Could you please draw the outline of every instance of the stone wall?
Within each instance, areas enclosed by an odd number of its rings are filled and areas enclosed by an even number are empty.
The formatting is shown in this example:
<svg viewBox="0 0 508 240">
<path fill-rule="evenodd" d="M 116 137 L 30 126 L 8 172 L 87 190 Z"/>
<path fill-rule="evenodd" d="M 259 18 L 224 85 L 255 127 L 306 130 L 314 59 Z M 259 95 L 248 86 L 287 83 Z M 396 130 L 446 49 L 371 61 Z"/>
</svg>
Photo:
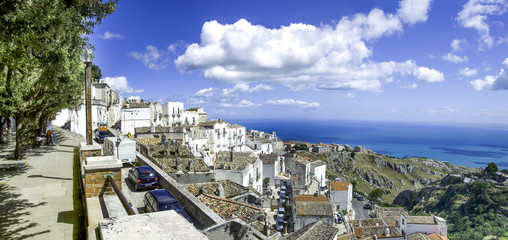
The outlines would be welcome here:
<svg viewBox="0 0 508 240">
<path fill-rule="evenodd" d="M 158 178 L 159 185 L 165 189 L 181 202 L 180 203 L 184 206 L 187 213 L 194 219 L 197 224 L 198 228 L 204 228 L 212 226 L 212 225 L 226 222 L 221 217 L 211 210 L 203 203 L 190 193 L 180 184 L 147 158 L 139 153 L 137 155 L 138 164 L 143 165 L 147 165 L 151 167 L 155 172 Z"/>
</svg>

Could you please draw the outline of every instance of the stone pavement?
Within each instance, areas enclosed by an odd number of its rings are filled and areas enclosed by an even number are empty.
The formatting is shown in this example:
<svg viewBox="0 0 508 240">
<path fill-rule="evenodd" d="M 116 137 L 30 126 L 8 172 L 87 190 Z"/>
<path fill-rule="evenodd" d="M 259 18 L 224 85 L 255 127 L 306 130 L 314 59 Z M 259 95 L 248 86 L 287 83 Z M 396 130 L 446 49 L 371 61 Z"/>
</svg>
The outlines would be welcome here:
<svg viewBox="0 0 508 240">
<path fill-rule="evenodd" d="M 60 129 L 54 129 L 56 146 L 41 146 L 40 148 L 28 150 L 24 159 L 20 160 L 11 160 L 14 146 L 12 142 L 6 145 L 0 146 L 0 239 L 81 239 L 85 237 L 83 217 L 83 208 L 80 190 L 78 181 L 72 181 L 80 178 L 77 169 L 78 145 L 83 139 L 66 133 Z"/>
</svg>

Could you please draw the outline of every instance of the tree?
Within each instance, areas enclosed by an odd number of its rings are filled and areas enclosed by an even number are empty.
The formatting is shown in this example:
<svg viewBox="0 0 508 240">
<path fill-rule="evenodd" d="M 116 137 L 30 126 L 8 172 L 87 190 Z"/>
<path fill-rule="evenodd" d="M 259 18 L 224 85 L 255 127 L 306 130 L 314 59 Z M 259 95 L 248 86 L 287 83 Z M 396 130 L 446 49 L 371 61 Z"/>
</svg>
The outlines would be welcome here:
<svg viewBox="0 0 508 240">
<path fill-rule="evenodd" d="M 0 116 L 5 118 L 14 117 L 16 122 L 16 146 L 14 154 L 17 159 L 22 158 L 22 152 L 44 125 L 51 118 L 61 109 L 72 106 L 79 98 L 84 88 L 84 72 L 83 64 L 79 62 L 79 55 L 84 47 L 91 47 L 87 36 L 93 32 L 94 27 L 115 10 L 117 0 L 111 0 L 104 2 L 100 0 L 35 0 L 31 1 L 17 0 L 4 0 L 0 7 L 1 16 L 0 21 Z"/>
<path fill-rule="evenodd" d="M 97 79 L 97 80 L 102 78 L 102 72 L 99 66 L 94 64 L 92 64 L 91 67 L 91 78 L 93 79 Z"/>
<path fill-rule="evenodd" d="M 356 180 L 352 180 L 351 182 L 353 191 L 356 191 L 357 189 L 356 190 L 357 182 Z"/>
<path fill-rule="evenodd" d="M 377 188 L 373 190 L 369 193 L 369 197 L 373 200 L 377 201 L 381 199 L 384 193 L 382 189 L 378 188 Z"/>
<path fill-rule="evenodd" d="M 270 181 L 270 178 L 266 177 L 268 178 L 264 178 L 263 181 L 263 185 L 265 188 L 269 185 Z"/>
<path fill-rule="evenodd" d="M 497 166 L 494 162 L 492 162 L 487 165 L 487 166 L 484 170 L 484 172 L 487 176 L 491 178 L 495 176 L 495 173 L 499 170 Z"/>
</svg>

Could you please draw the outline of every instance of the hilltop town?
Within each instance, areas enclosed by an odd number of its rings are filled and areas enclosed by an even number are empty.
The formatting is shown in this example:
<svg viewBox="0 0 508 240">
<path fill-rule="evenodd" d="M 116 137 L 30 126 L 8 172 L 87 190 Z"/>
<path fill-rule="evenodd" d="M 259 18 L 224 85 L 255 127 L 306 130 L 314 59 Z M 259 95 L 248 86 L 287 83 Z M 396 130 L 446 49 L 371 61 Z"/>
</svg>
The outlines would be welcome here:
<svg viewBox="0 0 508 240">
<path fill-rule="evenodd" d="M 146 235 L 145 224 L 154 229 L 179 229 L 181 238 L 187 235 L 202 239 L 418 239 L 447 239 L 447 225 L 444 219 L 434 215 L 412 216 L 402 207 L 380 207 L 379 200 L 360 192 L 342 175 L 328 172 L 330 162 L 314 157 L 324 154 L 378 154 L 364 148 L 335 144 L 306 144 L 282 141 L 274 132 L 265 132 L 251 129 L 219 119 L 209 120 L 203 107 L 184 108 L 184 104 L 179 102 L 162 103 L 122 99 L 107 84 L 96 81 L 92 84 L 92 121 L 94 132 L 107 131 L 119 147 L 122 142 L 135 140 L 136 157 L 129 165 L 122 161 L 120 153 L 106 151 L 106 144 L 80 145 L 83 184 L 87 205 L 91 206 L 109 193 L 114 194 L 113 189 L 107 187 L 106 179 L 94 177 L 111 175 L 125 196 L 142 197 L 131 193 L 131 188 L 127 170 L 139 166 L 148 166 L 157 174 L 158 188 L 164 188 L 181 203 L 191 220 L 192 224 L 180 215 L 161 212 L 155 213 L 145 213 L 146 207 L 139 200 L 127 199 L 132 214 L 127 210 L 113 210 L 112 203 L 106 203 L 107 215 L 89 222 L 90 234 L 97 228 L 104 240 Z M 85 135 L 84 105 L 79 105 L 76 109 L 62 110 L 51 124 L 61 127 L 74 134 Z M 129 225 L 137 226 L 119 236 L 118 230 Z M 159 231 L 152 231 L 150 236 L 161 237 L 167 236 Z"/>
</svg>

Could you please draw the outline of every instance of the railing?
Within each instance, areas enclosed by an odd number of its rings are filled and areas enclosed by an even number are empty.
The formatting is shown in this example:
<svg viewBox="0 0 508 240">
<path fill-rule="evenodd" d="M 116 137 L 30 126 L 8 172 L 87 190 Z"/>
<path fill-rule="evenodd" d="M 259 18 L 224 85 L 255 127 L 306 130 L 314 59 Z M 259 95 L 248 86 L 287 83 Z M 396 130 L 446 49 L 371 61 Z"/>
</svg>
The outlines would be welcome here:
<svg viewBox="0 0 508 240">
<path fill-rule="evenodd" d="M 128 214 L 129 215 L 135 215 L 135 213 L 129 204 L 121 191 L 118 187 L 111 175 L 108 175 L 104 184 L 99 195 L 99 197 L 103 197 L 104 193 L 105 193 L 109 183 L 112 187 L 123 206 L 126 211 Z"/>
</svg>

